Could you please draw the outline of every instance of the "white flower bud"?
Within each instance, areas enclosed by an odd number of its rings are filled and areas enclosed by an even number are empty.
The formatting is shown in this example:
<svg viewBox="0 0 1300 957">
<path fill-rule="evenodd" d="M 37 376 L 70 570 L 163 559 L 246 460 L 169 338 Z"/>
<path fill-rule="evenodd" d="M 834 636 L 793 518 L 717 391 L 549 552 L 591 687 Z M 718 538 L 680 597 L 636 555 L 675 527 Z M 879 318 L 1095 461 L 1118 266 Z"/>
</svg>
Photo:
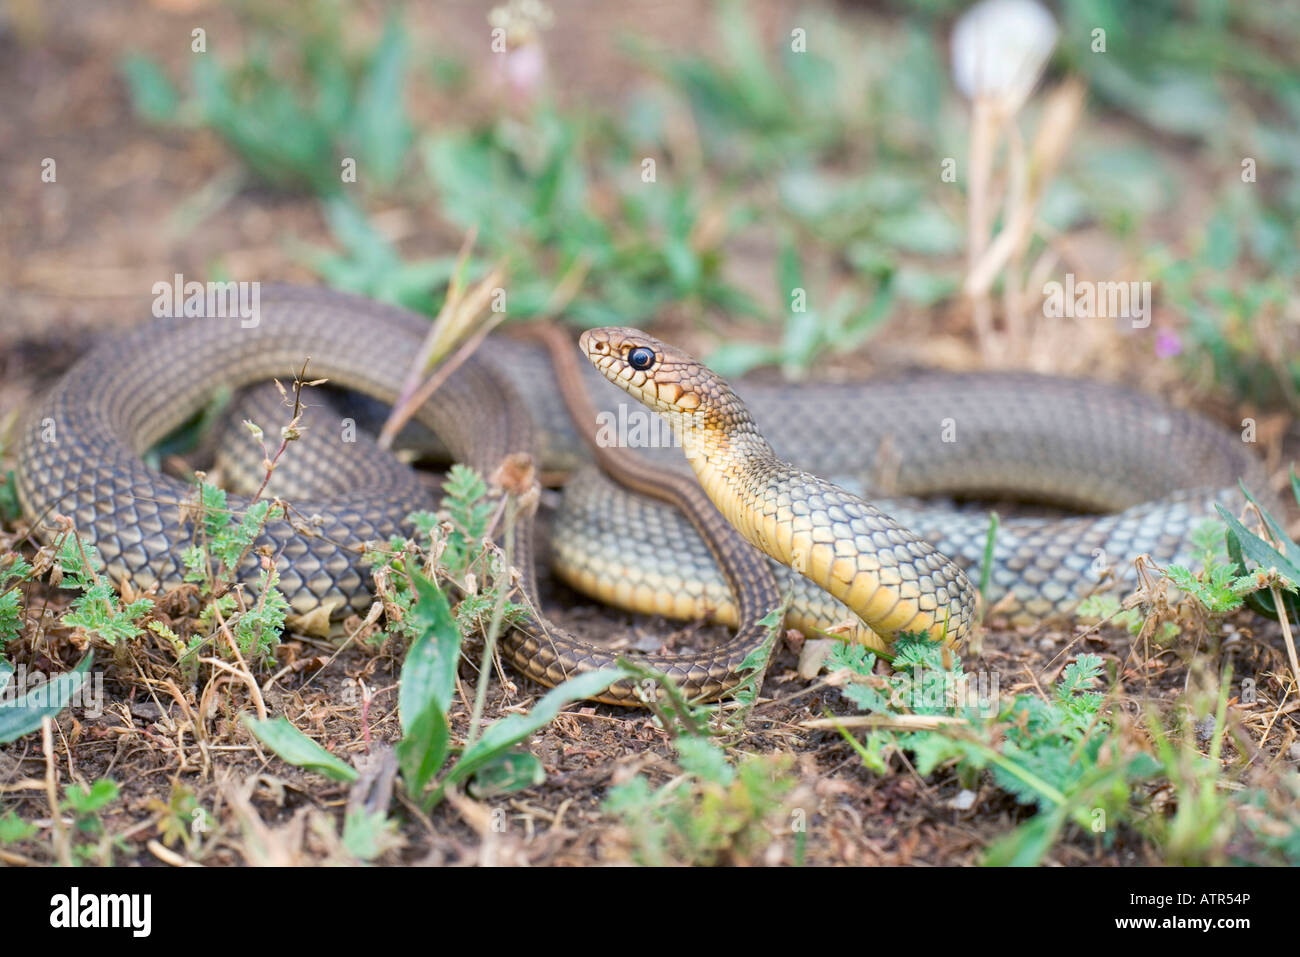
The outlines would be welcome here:
<svg viewBox="0 0 1300 957">
<path fill-rule="evenodd" d="M 1032 91 L 1056 43 L 1058 28 L 1050 13 L 1035 0 L 984 0 L 968 10 L 956 23 L 951 38 L 952 67 L 955 84 L 967 98 L 987 97 L 995 100 L 1008 114 L 1017 111 Z"/>
</svg>

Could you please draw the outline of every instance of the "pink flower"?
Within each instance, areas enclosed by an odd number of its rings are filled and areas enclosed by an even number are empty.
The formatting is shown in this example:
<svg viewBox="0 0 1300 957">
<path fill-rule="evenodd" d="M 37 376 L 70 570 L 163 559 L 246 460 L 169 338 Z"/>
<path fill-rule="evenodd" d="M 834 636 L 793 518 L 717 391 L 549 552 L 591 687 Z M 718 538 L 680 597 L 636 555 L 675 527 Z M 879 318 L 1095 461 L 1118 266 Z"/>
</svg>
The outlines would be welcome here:
<svg viewBox="0 0 1300 957">
<path fill-rule="evenodd" d="M 1154 350 L 1157 357 L 1162 358 L 1171 358 L 1181 354 L 1183 350 L 1183 345 L 1180 337 L 1174 331 L 1167 329 L 1159 329 L 1156 334 Z"/>
</svg>

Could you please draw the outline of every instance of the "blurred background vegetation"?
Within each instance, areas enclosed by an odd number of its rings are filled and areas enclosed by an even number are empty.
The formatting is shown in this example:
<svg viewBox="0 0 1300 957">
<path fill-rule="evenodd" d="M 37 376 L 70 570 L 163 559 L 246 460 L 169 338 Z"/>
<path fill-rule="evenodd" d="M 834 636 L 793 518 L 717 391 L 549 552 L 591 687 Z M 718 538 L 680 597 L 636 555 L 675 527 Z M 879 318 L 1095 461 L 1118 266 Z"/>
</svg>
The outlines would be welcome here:
<svg viewBox="0 0 1300 957">
<path fill-rule="evenodd" d="M 278 237 L 293 259 L 330 285 L 436 312 L 464 235 L 476 233 L 471 272 L 481 276 L 498 259 L 508 265 L 509 317 L 522 320 L 557 307 L 576 325 L 677 323 L 726 374 L 774 364 L 791 376 L 813 376 L 843 355 L 877 352 L 917 335 L 933 346 L 910 354 L 940 364 L 971 365 L 963 297 L 966 181 L 940 179 L 945 157 L 964 171 L 970 134 L 969 108 L 950 78 L 948 35 L 965 2 L 934 0 L 798 5 L 725 0 L 705 9 L 695 49 L 662 43 L 628 11 L 604 35 L 605 78 L 580 75 L 588 67 L 562 39 L 592 8 L 518 0 L 502 8 L 452 6 L 445 12 L 345 0 L 275 3 L 158 1 L 174 21 L 169 52 L 152 52 L 123 37 L 116 68 L 138 119 L 160 137 L 216 136 L 231 160 L 168 221 L 178 235 L 204 227 L 235 194 L 262 191 L 317 201 L 331 242 L 290 229 Z M 1075 75 L 1087 85 L 1087 111 L 1043 192 L 1025 261 L 1045 266 L 1034 278 L 1144 279 L 1155 286 L 1156 323 L 1129 341 L 1103 336 L 1103 348 L 1167 362 L 1181 382 L 1234 401 L 1300 410 L 1300 320 L 1294 295 L 1300 203 L 1300 7 L 1287 0 L 1153 0 L 1060 0 L 1049 5 L 1062 31 L 1041 88 Z M 1056 362 L 1026 353 L 1018 361 L 1071 371 L 1101 363 L 1094 344 Z M 209 22 L 216 11 L 231 27 L 205 27 L 206 51 L 194 53 L 187 23 Z M 392 210 L 417 210 L 420 226 L 392 229 Z M 454 42 L 438 26 L 443 16 L 470 24 Z M 39 13 L 15 3 L 17 32 Z M 1041 93 L 1016 121 L 1032 130 Z M 1256 182 L 1241 181 L 1245 156 L 1257 163 Z M 791 309 L 789 291 L 806 290 L 807 309 Z M 504 30 L 505 50 L 491 48 L 491 27 Z M 355 183 L 340 175 L 344 160 L 355 161 Z M 1096 29 L 1105 30 L 1105 53 L 1091 48 Z M 792 50 L 793 30 L 805 32 L 806 50 Z"/>
</svg>

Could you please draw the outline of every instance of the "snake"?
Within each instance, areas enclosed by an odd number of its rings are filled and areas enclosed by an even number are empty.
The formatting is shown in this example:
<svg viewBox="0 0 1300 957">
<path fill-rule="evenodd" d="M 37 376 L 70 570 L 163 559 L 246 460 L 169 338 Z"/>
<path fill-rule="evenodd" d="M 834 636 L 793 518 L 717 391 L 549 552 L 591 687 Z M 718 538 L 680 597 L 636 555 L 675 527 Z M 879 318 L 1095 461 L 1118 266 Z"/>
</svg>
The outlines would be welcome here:
<svg viewBox="0 0 1300 957">
<path fill-rule="evenodd" d="M 972 580 L 985 579 L 990 610 L 1019 625 L 1066 612 L 1107 580 L 1130 581 L 1138 554 L 1165 563 L 1191 560 L 1191 532 L 1218 504 L 1239 505 L 1238 479 L 1261 495 L 1268 487 L 1262 463 L 1236 435 L 1191 412 L 1110 384 L 1026 374 L 908 373 L 863 383 L 728 383 L 690 356 L 636 330 L 604 329 L 583 334 L 584 384 L 619 445 L 631 414 L 622 399 L 671 422 L 671 441 L 636 450 L 648 463 L 626 489 L 590 465 L 591 422 L 574 423 L 546 349 L 495 336 L 451 373 L 414 417 L 441 439 L 449 456 L 490 477 L 521 454 L 570 475 L 551 533 L 556 576 L 618 607 L 682 618 L 708 617 L 737 628 L 731 638 L 698 653 L 640 655 L 637 660 L 675 680 L 689 697 L 714 701 L 742 681 L 743 665 L 763 636 L 756 619 L 788 594 L 787 626 L 887 647 L 893 635 L 915 630 L 960 648 L 980 614 Z M 99 550 L 109 577 L 141 591 L 178 585 L 194 533 L 193 484 L 147 466 L 142 455 L 205 408 L 214 392 L 292 375 L 310 356 L 310 375 L 390 404 L 398 397 L 429 326 L 425 317 L 362 297 L 313 287 L 262 286 L 258 319 L 165 317 L 101 339 L 30 409 L 19 434 L 16 476 L 19 502 L 48 541 L 69 525 Z M 406 516 L 428 505 L 428 493 L 412 471 L 327 419 L 304 433 L 306 479 L 285 518 L 266 522 L 259 541 L 275 559 L 280 587 L 294 613 L 339 619 L 367 611 L 373 599 L 365 546 L 412 530 Z M 534 515 L 523 509 L 514 528 L 520 603 L 531 610 L 502 637 L 503 654 L 520 673 L 551 687 L 581 672 L 618 665 L 619 654 L 566 632 L 539 612 Z M 1008 517 L 990 538 L 987 511 L 960 502 L 1008 497 L 1068 507 L 1088 514 Z M 619 705 L 642 705 L 644 689 L 631 679 L 616 682 L 593 699 Z M 231 493 L 227 505 L 236 516 L 249 508 L 249 496 Z M 251 584 L 260 570 L 251 556 L 239 576 Z M 680 479 L 693 472 L 711 506 Z M 921 503 L 919 496 L 950 497 L 948 504 Z"/>
</svg>

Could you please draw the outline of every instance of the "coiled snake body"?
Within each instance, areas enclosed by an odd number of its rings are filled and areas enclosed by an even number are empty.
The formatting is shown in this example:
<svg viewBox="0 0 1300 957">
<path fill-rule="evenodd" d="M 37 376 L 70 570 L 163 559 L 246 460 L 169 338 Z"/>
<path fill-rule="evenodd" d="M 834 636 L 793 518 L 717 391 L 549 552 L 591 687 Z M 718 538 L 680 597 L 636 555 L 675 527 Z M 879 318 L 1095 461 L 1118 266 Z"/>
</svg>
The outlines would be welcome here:
<svg viewBox="0 0 1300 957">
<path fill-rule="evenodd" d="M 1066 610 L 1109 569 L 1119 574 L 1142 552 L 1161 562 L 1186 559 L 1188 534 L 1214 501 L 1235 502 L 1237 478 L 1263 492 L 1262 467 L 1234 435 L 1148 398 L 1096 384 L 1037 378 L 929 375 L 861 386 L 736 387 L 750 412 L 727 390 L 721 410 L 732 420 L 684 442 L 708 492 L 747 538 L 773 550 L 849 603 L 862 617 L 782 566 L 778 588 L 795 592 L 789 624 L 812 630 L 851 621 L 859 639 L 878 644 L 903 628 L 958 642 L 969 630 L 975 598 L 964 573 L 981 560 L 987 529 L 986 515 L 875 499 L 880 511 L 824 480 L 868 494 L 1023 496 L 1111 514 L 1004 521 L 995 542 L 988 597 L 1015 622 Z M 99 549 L 113 578 L 144 587 L 179 583 L 192 530 L 184 507 L 192 487 L 147 467 L 139 456 L 201 409 L 215 390 L 288 375 L 311 356 L 310 375 L 393 402 L 428 325 L 421 316 L 328 290 L 264 286 L 258 324 L 245 328 L 238 319 L 163 319 L 98 344 L 31 410 L 20 439 L 16 482 L 25 511 L 37 520 L 63 513 Z M 678 510 L 616 488 L 587 469 L 571 482 L 555 526 L 555 557 L 562 577 L 596 595 L 639 610 L 749 624 L 772 588 L 745 596 L 744 580 L 754 558 L 736 554 L 727 581 L 698 528 L 710 515 L 688 521 Z M 403 531 L 407 513 L 426 506 L 418 483 L 373 462 L 321 429 L 319 441 L 334 441 L 333 462 L 322 466 L 350 489 L 323 481 L 292 505 L 309 523 L 268 522 L 264 538 L 278 556 L 282 590 L 299 615 L 324 607 L 334 619 L 370 605 L 360 545 Z M 543 354 L 515 343 L 491 341 L 447 380 L 416 417 L 444 440 L 451 456 L 490 477 L 509 454 L 539 452 L 543 462 L 571 467 L 582 453 Z M 504 640 L 506 655 L 522 673 L 551 685 L 577 672 L 615 664 L 615 655 L 574 638 L 534 615 Z M 669 673 L 692 697 L 715 698 L 732 686 L 757 636 L 748 626 L 723 645 L 694 655 L 645 655 L 645 664 Z M 583 346 L 596 364 L 642 346 L 658 351 L 652 398 L 688 396 L 687 381 L 726 385 L 688 357 L 635 332 L 587 334 Z M 779 455 L 807 469 L 731 472 L 730 451 L 747 442 L 762 454 L 765 435 Z M 531 516 L 522 515 L 515 531 L 523 597 L 536 608 Z M 608 410 L 624 398 L 588 369 L 598 406 Z M 636 689 L 621 681 L 598 700 L 637 704 Z M 684 468 L 681 450 L 667 448 L 654 460 L 666 468 Z M 230 496 L 236 514 L 248 500 Z"/>
</svg>

